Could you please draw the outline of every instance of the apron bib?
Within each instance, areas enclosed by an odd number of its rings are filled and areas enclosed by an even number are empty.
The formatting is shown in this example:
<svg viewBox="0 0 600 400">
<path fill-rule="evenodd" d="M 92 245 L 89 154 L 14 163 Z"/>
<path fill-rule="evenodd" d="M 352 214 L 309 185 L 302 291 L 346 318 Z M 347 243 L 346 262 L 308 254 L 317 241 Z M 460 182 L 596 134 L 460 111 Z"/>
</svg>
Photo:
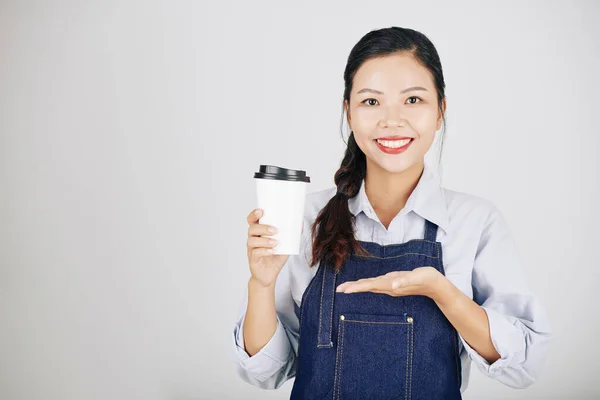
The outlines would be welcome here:
<svg viewBox="0 0 600 400">
<path fill-rule="evenodd" d="M 425 220 L 425 239 L 415 239 L 401 244 L 383 245 L 372 242 L 358 241 L 371 254 L 367 257 L 350 254 L 340 273 L 335 273 L 332 268 L 322 263 L 302 296 L 301 306 L 295 308 L 300 322 L 297 372 L 290 399 L 378 399 L 452 400 L 460 399 L 461 371 L 457 332 L 432 299 L 425 296 L 394 296 L 369 292 L 345 294 L 335 292 L 336 287 L 344 282 L 379 276 L 394 271 L 410 271 L 418 267 L 432 266 L 444 275 L 441 243 L 436 241 L 437 225 Z"/>
</svg>

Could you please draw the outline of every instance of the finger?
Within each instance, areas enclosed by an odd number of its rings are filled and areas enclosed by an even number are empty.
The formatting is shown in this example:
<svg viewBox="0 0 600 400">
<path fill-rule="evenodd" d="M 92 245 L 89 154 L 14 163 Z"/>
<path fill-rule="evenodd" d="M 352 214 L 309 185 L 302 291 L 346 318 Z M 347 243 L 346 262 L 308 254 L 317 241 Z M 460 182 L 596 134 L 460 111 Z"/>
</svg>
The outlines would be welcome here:
<svg viewBox="0 0 600 400">
<path fill-rule="evenodd" d="M 257 223 L 262 215 L 263 210 L 258 208 L 254 210 L 247 216 L 247 220 L 248 224 L 252 224 Z"/>
<path fill-rule="evenodd" d="M 388 291 L 380 290 L 376 289 L 372 289 L 371 291 L 370 289 L 370 292 L 380 294 L 389 294 L 387 295 L 392 294 Z"/>
<path fill-rule="evenodd" d="M 250 236 L 247 241 L 247 246 L 252 249 L 255 248 L 272 248 L 276 246 L 277 244 L 277 240 L 264 237 L 262 237 Z"/>
<path fill-rule="evenodd" d="M 349 287 L 358 282 L 362 282 L 366 280 L 366 279 L 360 279 L 362 280 L 352 281 L 348 281 L 341 284 L 337 286 L 336 291 L 341 291 Z M 370 278 L 369 278 L 368 279 L 372 279 Z"/>
<path fill-rule="evenodd" d="M 368 291 L 375 290 L 380 290 L 384 291 L 386 290 L 390 290 L 390 281 L 383 279 L 375 278 L 373 279 L 361 280 L 354 283 L 348 288 L 343 291 L 346 293 L 352 293 Z"/>
<path fill-rule="evenodd" d="M 364 282 L 364 281 L 372 279 L 373 278 L 365 278 L 367 279 L 362 279 L 355 281 L 348 281 L 338 285 L 336 291 L 341 291 L 359 282 Z"/>
<path fill-rule="evenodd" d="M 340 292 L 344 290 L 344 288 L 348 287 L 349 286 L 349 282 L 346 282 L 342 284 L 337 286 L 336 291 L 336 292 Z"/>
<path fill-rule="evenodd" d="M 251 250 L 251 261 L 254 262 L 258 261 L 259 258 L 264 257 L 272 256 L 274 253 L 274 249 L 268 248 L 255 248 Z"/>
<path fill-rule="evenodd" d="M 277 228 L 269 225 L 254 223 L 249 226 L 248 231 L 248 236 L 261 236 L 265 235 L 266 236 L 273 235 L 277 232 Z M 269 229 L 273 229 L 272 231 Z"/>
<path fill-rule="evenodd" d="M 384 294 L 391 294 L 392 292 L 388 290 L 383 290 L 376 288 L 370 288 L 372 289 L 358 291 L 361 292 L 367 292 Z M 344 293 L 355 293 L 353 289 L 352 291 L 345 290 Z"/>
<path fill-rule="evenodd" d="M 418 295 L 422 295 L 422 292 L 417 288 L 414 286 L 409 286 L 407 287 L 400 287 L 400 288 L 389 291 L 388 290 L 388 294 L 399 297 L 401 296 Z"/>
</svg>

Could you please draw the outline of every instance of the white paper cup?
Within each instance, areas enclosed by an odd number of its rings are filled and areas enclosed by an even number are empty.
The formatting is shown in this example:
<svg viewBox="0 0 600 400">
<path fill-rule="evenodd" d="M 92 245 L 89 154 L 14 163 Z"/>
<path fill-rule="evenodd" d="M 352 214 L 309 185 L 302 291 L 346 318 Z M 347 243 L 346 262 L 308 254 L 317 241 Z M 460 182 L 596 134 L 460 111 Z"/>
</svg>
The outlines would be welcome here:
<svg viewBox="0 0 600 400">
<path fill-rule="evenodd" d="M 276 227 L 278 231 L 275 235 L 262 236 L 278 240 L 278 244 L 274 249 L 274 254 L 287 254 L 292 255 L 299 254 L 301 241 L 302 226 L 307 188 L 310 179 L 303 170 L 294 170 L 268 165 L 261 165 L 259 171 L 255 175 L 257 208 L 263 209 L 263 215 L 258 223 Z"/>
</svg>

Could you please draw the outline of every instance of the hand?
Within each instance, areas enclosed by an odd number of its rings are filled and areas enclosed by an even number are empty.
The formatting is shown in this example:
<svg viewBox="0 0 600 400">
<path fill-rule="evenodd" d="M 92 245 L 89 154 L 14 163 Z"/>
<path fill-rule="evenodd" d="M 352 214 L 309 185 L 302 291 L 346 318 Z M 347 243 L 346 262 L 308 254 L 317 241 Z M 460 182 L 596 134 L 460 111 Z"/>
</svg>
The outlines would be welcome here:
<svg viewBox="0 0 600 400">
<path fill-rule="evenodd" d="M 273 254 L 274 248 L 277 244 L 277 239 L 262 237 L 264 235 L 269 236 L 273 235 L 277 232 L 275 227 L 271 227 L 267 225 L 259 224 L 259 219 L 263 214 L 263 210 L 257 209 L 252 211 L 247 217 L 247 221 L 249 225 L 248 233 L 247 248 L 248 260 L 251 273 L 251 279 L 261 286 L 268 287 L 273 286 L 280 271 L 288 259 L 290 255 L 282 254 Z M 275 231 L 270 232 L 268 228 L 275 228 Z"/>
<path fill-rule="evenodd" d="M 429 297 L 435 300 L 440 289 L 440 283 L 445 277 L 437 269 L 428 266 L 417 268 L 411 271 L 393 271 L 381 276 L 353 281 L 346 282 L 338 286 L 336 291 L 346 293 L 369 292 L 387 294 L 392 296 L 423 295 Z"/>
</svg>

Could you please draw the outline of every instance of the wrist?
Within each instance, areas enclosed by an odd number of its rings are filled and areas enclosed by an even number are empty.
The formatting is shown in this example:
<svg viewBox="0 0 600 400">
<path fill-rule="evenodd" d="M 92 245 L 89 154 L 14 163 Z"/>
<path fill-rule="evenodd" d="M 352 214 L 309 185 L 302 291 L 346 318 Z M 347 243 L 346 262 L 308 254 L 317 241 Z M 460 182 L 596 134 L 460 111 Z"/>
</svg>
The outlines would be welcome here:
<svg viewBox="0 0 600 400">
<path fill-rule="evenodd" d="M 440 273 L 436 278 L 433 283 L 433 294 L 431 297 L 438 305 L 440 308 L 447 307 L 452 303 L 455 296 L 455 287 L 444 275 Z"/>
<path fill-rule="evenodd" d="M 262 283 L 253 277 L 250 277 L 249 281 L 248 282 L 248 289 L 249 291 L 258 292 L 264 292 L 266 293 L 274 291 L 275 285 L 275 281 L 268 285 L 266 285 Z"/>
</svg>

